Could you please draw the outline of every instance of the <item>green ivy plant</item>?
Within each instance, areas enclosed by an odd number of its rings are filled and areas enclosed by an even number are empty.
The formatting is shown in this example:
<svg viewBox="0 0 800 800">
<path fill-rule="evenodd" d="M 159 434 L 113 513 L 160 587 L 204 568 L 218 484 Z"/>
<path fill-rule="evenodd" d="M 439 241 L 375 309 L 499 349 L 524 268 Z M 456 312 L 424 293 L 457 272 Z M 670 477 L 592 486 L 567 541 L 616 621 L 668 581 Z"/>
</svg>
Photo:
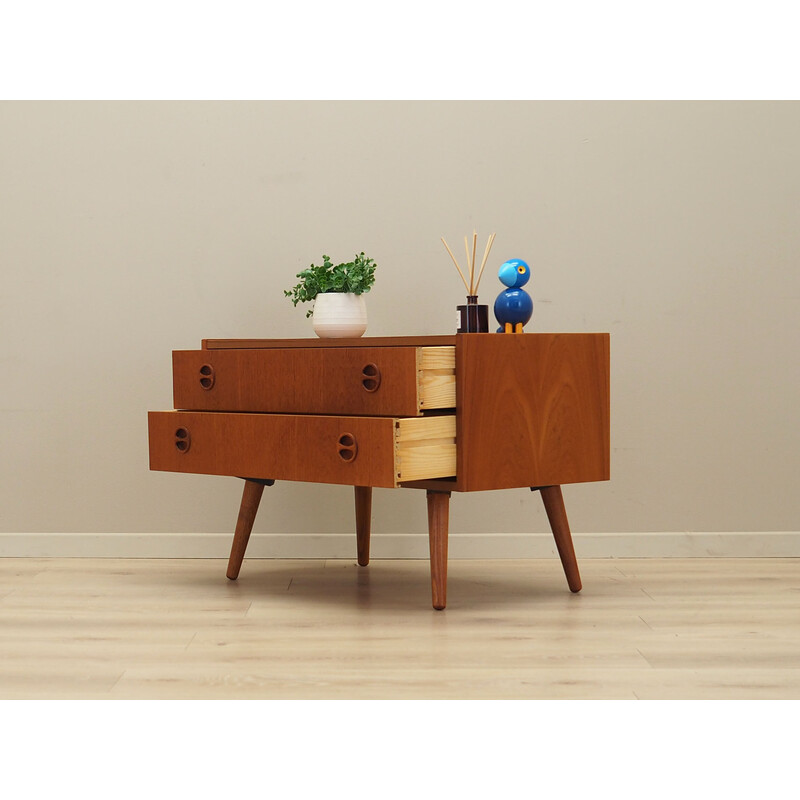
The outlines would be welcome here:
<svg viewBox="0 0 800 800">
<path fill-rule="evenodd" d="M 296 277 L 301 279 L 299 283 L 291 289 L 284 291 L 285 296 L 290 298 L 294 306 L 301 302 L 307 302 L 315 299 L 318 294 L 327 293 L 351 293 L 359 295 L 369 291 L 375 280 L 374 272 L 377 264 L 362 252 L 352 261 L 334 265 L 328 255 L 323 255 L 323 263 L 319 266 L 311 264 L 309 268 L 298 273 Z M 306 316 L 312 316 L 313 309 L 309 309 Z"/>
</svg>

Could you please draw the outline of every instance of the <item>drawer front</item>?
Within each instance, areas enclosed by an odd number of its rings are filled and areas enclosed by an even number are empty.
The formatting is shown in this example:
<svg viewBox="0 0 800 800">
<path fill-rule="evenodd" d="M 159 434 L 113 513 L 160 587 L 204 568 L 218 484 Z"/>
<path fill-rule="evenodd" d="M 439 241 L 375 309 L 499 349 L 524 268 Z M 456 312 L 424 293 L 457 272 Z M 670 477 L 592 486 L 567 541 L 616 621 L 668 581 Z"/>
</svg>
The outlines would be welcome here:
<svg viewBox="0 0 800 800">
<path fill-rule="evenodd" d="M 455 419 L 453 415 L 411 419 L 240 413 L 167 411 L 149 413 L 150 468 L 154 470 L 381 487 L 396 487 L 401 481 L 454 476 L 456 465 Z"/>
<path fill-rule="evenodd" d="M 455 408 L 455 347 L 358 347 L 352 348 L 305 348 L 253 350 L 173 351 L 174 408 L 178 409 L 313 414 L 338 414 L 378 416 L 416 416 L 428 409 Z"/>
</svg>

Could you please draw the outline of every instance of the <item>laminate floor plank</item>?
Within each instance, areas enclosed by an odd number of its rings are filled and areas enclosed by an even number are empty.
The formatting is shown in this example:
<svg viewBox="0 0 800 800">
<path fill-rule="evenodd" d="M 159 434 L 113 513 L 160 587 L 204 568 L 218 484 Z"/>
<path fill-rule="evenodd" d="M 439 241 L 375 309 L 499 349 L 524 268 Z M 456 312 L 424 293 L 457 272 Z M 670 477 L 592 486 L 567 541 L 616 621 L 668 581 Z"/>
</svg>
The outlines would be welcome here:
<svg viewBox="0 0 800 800">
<path fill-rule="evenodd" d="M 449 565 L 448 608 L 441 613 L 431 609 L 429 564 L 419 560 L 373 560 L 366 569 L 349 560 L 246 560 L 237 582 L 225 579 L 225 561 L 217 559 L 0 559 L 0 698 L 423 699 L 800 699 L 800 559 L 586 559 L 580 565 L 585 589 L 578 595 L 569 592 L 558 560 L 452 560 Z"/>
<path fill-rule="evenodd" d="M 302 670 L 229 669 L 222 665 L 191 666 L 181 670 L 136 668 L 129 669 L 111 691 L 111 697 L 247 699 L 352 699 L 369 700 L 392 699 L 490 699 L 495 700 L 590 699 L 633 700 L 640 699 L 697 700 L 767 699 L 776 700 L 800 699 L 800 676 L 787 670 L 689 669 L 569 668 L 546 668 L 503 670 L 496 667 L 486 670 L 448 668 L 435 675 L 429 670 L 410 667 L 379 672 L 351 667 L 345 670 Z"/>
</svg>

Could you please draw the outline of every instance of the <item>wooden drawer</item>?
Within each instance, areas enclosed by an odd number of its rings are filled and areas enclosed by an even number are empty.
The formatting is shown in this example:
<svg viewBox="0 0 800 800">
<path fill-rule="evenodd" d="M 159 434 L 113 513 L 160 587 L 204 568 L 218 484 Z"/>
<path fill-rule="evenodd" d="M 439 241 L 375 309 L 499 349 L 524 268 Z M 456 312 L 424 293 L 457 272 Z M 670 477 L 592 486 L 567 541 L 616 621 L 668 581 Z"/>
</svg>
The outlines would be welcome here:
<svg viewBox="0 0 800 800">
<path fill-rule="evenodd" d="M 409 417 L 419 415 L 426 410 L 455 408 L 456 403 L 455 348 L 451 346 L 420 347 L 293 348 L 173 351 L 174 408 L 178 409 L 309 414 L 337 414 Z"/>
<path fill-rule="evenodd" d="M 456 471 L 455 415 L 403 418 L 354 416 L 350 417 L 245 413 L 167 411 L 148 413 L 150 469 L 166 471 L 381 487 L 396 487 L 400 482 L 454 476 Z"/>
</svg>

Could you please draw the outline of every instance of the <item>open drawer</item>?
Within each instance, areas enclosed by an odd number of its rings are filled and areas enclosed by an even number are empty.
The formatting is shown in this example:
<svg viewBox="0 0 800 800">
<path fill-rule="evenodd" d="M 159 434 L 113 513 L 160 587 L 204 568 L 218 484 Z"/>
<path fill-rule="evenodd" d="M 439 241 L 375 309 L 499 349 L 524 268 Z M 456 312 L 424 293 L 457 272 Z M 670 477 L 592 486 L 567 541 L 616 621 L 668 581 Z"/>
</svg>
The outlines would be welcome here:
<svg viewBox="0 0 800 800">
<path fill-rule="evenodd" d="M 403 482 L 456 476 L 456 422 L 454 414 L 409 418 L 172 411 L 148 413 L 150 469 L 166 471 L 393 488 Z"/>
<path fill-rule="evenodd" d="M 455 348 L 451 346 L 326 348 L 320 347 L 182 351 L 173 351 L 173 392 L 175 409 L 310 414 L 340 414 L 411 417 L 432 409 L 447 409 L 456 407 Z"/>
</svg>

